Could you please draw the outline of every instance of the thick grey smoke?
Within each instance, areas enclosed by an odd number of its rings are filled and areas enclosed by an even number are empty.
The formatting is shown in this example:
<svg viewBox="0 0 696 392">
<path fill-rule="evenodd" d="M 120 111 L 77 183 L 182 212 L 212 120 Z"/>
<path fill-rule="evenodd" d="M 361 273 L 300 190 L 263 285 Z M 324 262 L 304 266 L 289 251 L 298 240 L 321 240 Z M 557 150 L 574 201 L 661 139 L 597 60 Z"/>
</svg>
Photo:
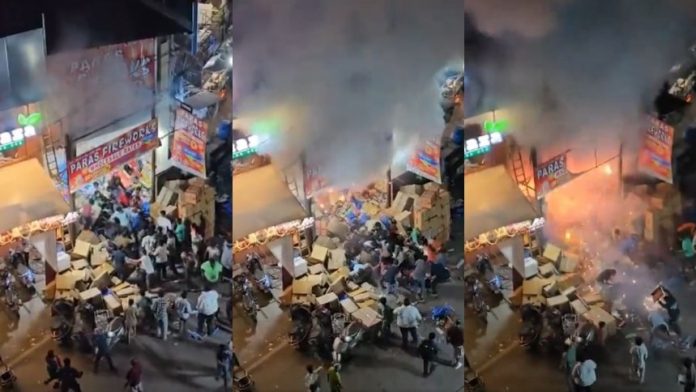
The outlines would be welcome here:
<svg viewBox="0 0 696 392">
<path fill-rule="evenodd" d="M 489 43 L 495 46 L 495 51 L 478 50 L 471 54 L 467 48 L 467 69 L 483 81 L 487 106 L 511 106 L 517 108 L 518 119 L 516 139 L 527 145 L 563 144 L 570 147 L 582 144 L 594 146 L 612 138 L 629 142 L 638 140 L 645 112 L 651 110 L 653 101 L 672 66 L 687 56 L 690 43 L 696 39 L 693 12 L 689 12 L 687 1 L 676 0 L 655 2 L 648 0 L 539 0 L 520 2 L 505 2 L 486 0 L 466 0 L 466 8 L 478 30 L 488 35 Z"/>
<path fill-rule="evenodd" d="M 49 92 L 43 103 L 47 124 L 61 120 L 66 131 L 74 138 L 79 138 L 85 134 L 108 125 L 118 120 L 151 108 L 155 99 L 151 88 L 133 83 L 132 74 L 142 71 L 142 67 L 133 67 L 121 58 L 115 58 L 115 46 L 111 46 L 112 50 L 105 51 L 107 56 L 99 55 L 100 49 L 96 48 L 58 53 L 47 58 Z M 65 39 L 72 41 L 70 47 L 86 46 L 85 35 L 76 32 Z"/>
<path fill-rule="evenodd" d="M 395 155 L 404 155 L 402 151 L 419 140 L 438 137 L 444 129 L 436 79 L 439 72 L 447 66 L 463 67 L 463 0 L 354 0 L 350 1 L 294 0 L 236 0 L 233 7 L 234 35 L 234 100 L 235 128 L 263 134 L 255 124 L 269 124 L 278 131 L 269 141 L 267 147 L 281 164 L 288 164 L 306 149 L 309 163 L 320 166 L 321 173 L 332 185 L 343 185 L 383 175 L 385 167 Z"/>
</svg>

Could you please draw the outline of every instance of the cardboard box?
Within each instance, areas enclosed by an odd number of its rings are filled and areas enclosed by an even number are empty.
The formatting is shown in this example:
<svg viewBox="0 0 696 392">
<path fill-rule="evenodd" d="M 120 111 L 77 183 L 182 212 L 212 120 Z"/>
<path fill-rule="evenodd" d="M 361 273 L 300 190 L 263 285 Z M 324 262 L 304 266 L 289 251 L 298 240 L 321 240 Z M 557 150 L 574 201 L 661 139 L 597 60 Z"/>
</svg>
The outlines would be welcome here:
<svg viewBox="0 0 696 392">
<path fill-rule="evenodd" d="M 553 275 L 557 274 L 557 272 L 555 267 L 552 263 L 548 263 L 542 265 L 538 267 L 538 272 L 542 277 L 547 278 Z"/>
<path fill-rule="evenodd" d="M 441 189 L 442 191 L 442 186 L 434 182 L 429 182 L 425 184 L 424 183 L 423 189 L 426 191 L 432 191 L 439 192 Z"/>
<path fill-rule="evenodd" d="M 351 315 L 354 319 L 358 321 L 366 328 L 370 328 L 380 323 L 382 319 L 377 312 L 373 309 L 369 307 L 364 307 L 354 311 Z"/>
<path fill-rule="evenodd" d="M 319 305 L 326 305 L 334 302 L 338 302 L 338 297 L 335 293 L 331 292 L 316 298 L 316 300 Z"/>
<path fill-rule="evenodd" d="M 591 306 L 589 310 L 583 314 L 583 318 L 598 328 L 600 322 L 604 322 L 606 324 L 607 336 L 612 336 L 616 334 L 616 319 L 610 314 L 599 306 Z"/>
<path fill-rule="evenodd" d="M 578 261 L 577 257 L 575 255 L 571 255 L 566 253 L 561 258 L 559 269 L 562 273 L 573 273 L 577 269 Z"/>
<path fill-rule="evenodd" d="M 535 278 L 528 279 L 523 282 L 523 296 L 538 296 L 542 294 L 543 287 L 549 283 L 543 279 L 537 277 L 533 277 Z"/>
<path fill-rule="evenodd" d="M 322 263 L 325 262 L 329 253 L 329 249 L 325 247 L 318 245 L 314 245 L 312 251 L 312 252 L 310 257 L 315 260 L 322 262 Z"/>
<path fill-rule="evenodd" d="M 77 240 L 72 252 L 72 254 L 80 257 L 81 258 L 88 259 L 91 248 L 91 244 L 87 242 L 81 240 Z"/>
<path fill-rule="evenodd" d="M 584 315 L 589 309 L 583 301 L 579 299 L 578 299 L 571 301 L 571 307 L 575 313 L 576 314 L 580 316 Z"/>
<path fill-rule="evenodd" d="M 437 193 L 433 191 L 425 191 L 416 201 L 415 205 L 416 209 L 431 209 L 436 206 L 437 201 L 438 197 Z"/>
<path fill-rule="evenodd" d="M 419 196 L 423 193 L 423 187 L 424 186 L 412 184 L 414 185 L 406 185 L 399 188 L 399 192 L 404 194 L 414 196 L 412 195 Z"/>
<path fill-rule="evenodd" d="M 564 291 L 571 287 L 576 287 L 582 284 L 583 280 L 581 276 L 575 272 L 571 274 L 567 274 L 559 277 L 557 280 L 560 291 Z"/>
<path fill-rule="evenodd" d="M 394 216 L 394 220 L 400 225 L 405 228 L 409 228 L 412 227 L 413 223 L 413 216 L 412 212 L 408 211 L 402 211 Z"/>
<path fill-rule="evenodd" d="M 562 295 L 558 295 L 558 296 L 551 297 L 547 299 L 547 305 L 550 307 L 560 307 L 568 304 L 569 300 L 566 296 Z"/>
<path fill-rule="evenodd" d="M 345 250 L 342 248 L 338 248 L 330 251 L 330 256 L 328 264 L 328 271 L 334 271 L 342 267 L 346 264 Z"/>
<path fill-rule="evenodd" d="M 342 307 L 347 314 L 351 314 L 359 309 L 352 299 L 348 298 L 346 298 L 342 300 L 341 299 L 340 303 Z"/>
<path fill-rule="evenodd" d="M 543 253 L 543 257 L 555 263 L 559 260 L 561 253 L 561 249 L 558 247 L 550 243 L 546 245 L 546 246 Z"/>
</svg>

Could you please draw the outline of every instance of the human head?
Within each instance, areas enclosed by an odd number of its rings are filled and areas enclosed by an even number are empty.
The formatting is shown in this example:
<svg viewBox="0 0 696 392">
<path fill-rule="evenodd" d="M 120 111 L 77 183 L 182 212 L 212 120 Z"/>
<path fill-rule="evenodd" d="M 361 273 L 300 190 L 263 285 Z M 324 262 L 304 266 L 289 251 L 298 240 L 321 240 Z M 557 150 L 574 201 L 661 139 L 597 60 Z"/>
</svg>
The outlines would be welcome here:
<svg viewBox="0 0 696 392">
<path fill-rule="evenodd" d="M 405 305 L 403 306 L 407 306 L 411 305 L 411 302 L 409 298 L 405 298 L 403 304 Z"/>
<path fill-rule="evenodd" d="M 691 358 L 690 358 L 687 357 L 682 360 L 682 364 L 683 364 L 685 368 L 688 368 L 692 366 L 693 362 Z"/>
<path fill-rule="evenodd" d="M 183 292 L 182 290 L 181 297 L 183 298 L 187 298 L 188 293 L 187 292 L 185 289 Z"/>
<path fill-rule="evenodd" d="M 69 367 L 71 364 L 71 359 L 67 357 L 65 358 L 64 358 L 63 362 L 65 367 Z"/>
<path fill-rule="evenodd" d="M 210 291 L 212 290 L 211 285 L 206 283 L 204 286 L 204 289 L 202 290 L 206 291 Z"/>
<path fill-rule="evenodd" d="M 379 301 L 381 304 L 386 305 L 387 303 L 387 298 L 385 297 L 380 297 Z"/>
<path fill-rule="evenodd" d="M 129 298 L 128 303 L 129 307 L 133 306 L 134 304 L 134 300 L 133 298 Z"/>
<path fill-rule="evenodd" d="M 635 345 L 639 346 L 643 344 L 643 340 L 642 337 L 638 336 L 636 337 L 635 337 L 634 341 Z"/>
<path fill-rule="evenodd" d="M 51 358 L 55 356 L 54 351 L 52 350 L 48 350 L 47 355 L 47 357 Z"/>
<path fill-rule="evenodd" d="M 313 365 L 310 364 L 306 366 L 307 373 L 313 373 L 314 369 Z"/>
<path fill-rule="evenodd" d="M 604 329 L 606 325 L 607 324 L 603 321 L 600 321 L 598 324 L 599 329 Z"/>
<path fill-rule="evenodd" d="M 430 332 L 428 336 L 429 341 L 430 340 L 434 340 L 436 338 L 436 334 L 434 332 Z"/>
<path fill-rule="evenodd" d="M 158 297 L 163 298 L 165 294 L 164 291 L 159 291 L 158 293 Z"/>
<path fill-rule="evenodd" d="M 160 211 L 160 216 L 165 217 L 166 217 L 166 212 L 163 210 Z"/>
</svg>

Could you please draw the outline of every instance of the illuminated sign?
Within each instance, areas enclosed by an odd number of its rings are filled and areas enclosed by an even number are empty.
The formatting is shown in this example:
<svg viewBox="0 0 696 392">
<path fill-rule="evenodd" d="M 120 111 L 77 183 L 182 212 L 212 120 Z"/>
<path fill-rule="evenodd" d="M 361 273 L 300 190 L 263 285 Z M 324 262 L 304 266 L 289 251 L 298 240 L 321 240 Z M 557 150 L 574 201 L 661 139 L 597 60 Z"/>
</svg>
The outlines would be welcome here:
<svg viewBox="0 0 696 392">
<path fill-rule="evenodd" d="M 252 135 L 247 138 L 239 139 L 233 142 L 233 159 L 237 159 L 257 153 L 257 148 L 261 143 L 260 138 L 256 135 Z"/>
<path fill-rule="evenodd" d="M 482 135 L 476 138 L 472 138 L 465 141 L 465 158 L 469 158 L 481 155 L 490 152 L 492 146 L 498 144 L 502 143 L 503 137 L 500 132 L 492 132 L 494 133 L 486 134 Z"/>
<path fill-rule="evenodd" d="M 502 133 L 506 132 L 509 127 L 509 123 L 507 120 L 493 121 L 488 121 L 488 120 L 483 123 L 483 130 L 487 133 L 493 133 L 498 132 Z"/>
<path fill-rule="evenodd" d="M 17 120 L 18 128 L 0 133 L 0 151 L 4 151 L 13 149 L 22 146 L 26 138 L 32 137 L 36 135 L 36 130 L 35 126 L 39 124 L 42 120 L 42 115 L 39 113 L 33 113 L 29 115 L 19 114 Z"/>
</svg>

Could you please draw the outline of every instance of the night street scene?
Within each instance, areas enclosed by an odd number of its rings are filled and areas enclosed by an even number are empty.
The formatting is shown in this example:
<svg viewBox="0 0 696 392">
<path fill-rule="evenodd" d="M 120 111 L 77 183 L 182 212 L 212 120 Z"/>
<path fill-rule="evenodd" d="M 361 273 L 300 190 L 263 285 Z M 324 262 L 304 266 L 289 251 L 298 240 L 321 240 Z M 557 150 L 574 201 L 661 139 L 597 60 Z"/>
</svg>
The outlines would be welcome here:
<svg viewBox="0 0 696 392">
<path fill-rule="evenodd" d="M 3 0 L 0 4 L 0 310 L 0 388 L 21 391 L 230 391 L 232 382 L 231 303 L 232 256 L 231 219 L 232 94 L 231 7 L 225 0 L 196 3 L 189 0 L 153 0 L 31 1 Z"/>
<path fill-rule="evenodd" d="M 284 392 L 317 391 L 464 391 L 463 334 L 463 182 L 464 154 L 461 127 L 463 116 L 464 5 L 462 0 L 331 0 L 236 0 L 232 7 L 234 30 L 232 206 L 233 232 L 233 343 L 235 366 L 232 380 L 237 391 Z"/>
<path fill-rule="evenodd" d="M 629 391 L 693 391 L 696 378 L 696 318 L 691 312 L 696 304 L 695 240 L 696 226 L 696 191 L 694 179 L 696 150 L 696 112 L 693 105 L 696 77 L 696 6 L 691 1 L 603 0 L 534 1 L 466 0 L 463 137 L 465 146 L 464 213 L 466 313 L 465 318 L 466 390 L 502 392 Z"/>
</svg>

